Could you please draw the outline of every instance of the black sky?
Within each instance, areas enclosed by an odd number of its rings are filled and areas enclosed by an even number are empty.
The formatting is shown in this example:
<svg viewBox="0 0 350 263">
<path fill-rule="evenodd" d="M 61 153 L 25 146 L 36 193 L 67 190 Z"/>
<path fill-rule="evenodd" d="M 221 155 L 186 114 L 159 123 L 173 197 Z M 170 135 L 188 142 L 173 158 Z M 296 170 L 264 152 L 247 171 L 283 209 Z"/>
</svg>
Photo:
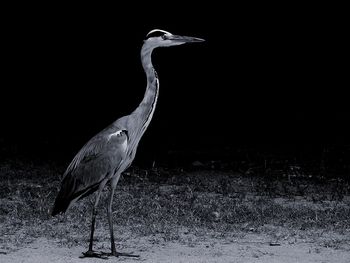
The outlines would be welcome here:
<svg viewBox="0 0 350 263">
<path fill-rule="evenodd" d="M 139 56 L 143 38 L 151 29 L 160 28 L 174 33 L 199 37 L 206 39 L 204 43 L 159 49 L 154 52 L 153 61 L 160 79 L 160 95 L 156 113 L 144 140 L 145 147 L 155 146 L 180 147 L 191 145 L 202 147 L 213 145 L 223 146 L 250 145 L 349 143 L 349 132 L 348 123 L 350 119 L 348 97 L 348 44 L 347 35 L 344 31 L 344 17 L 324 10 L 321 14 L 314 9 L 295 8 L 265 9 L 247 7 L 230 11 L 229 7 L 222 7 L 219 11 L 207 9 L 198 11 L 192 16 L 180 14 L 181 19 L 175 18 L 173 14 L 160 11 L 164 16 L 158 17 L 156 12 L 151 17 L 128 16 L 124 19 L 110 11 L 100 12 L 57 12 L 21 13 L 8 16 L 5 24 L 2 57 L 2 86 L 1 105 L 2 119 L 1 136 L 3 143 L 33 146 L 42 142 L 59 144 L 62 149 L 77 150 L 86 140 L 119 117 L 132 111 L 142 99 L 145 88 L 145 80 Z"/>
</svg>

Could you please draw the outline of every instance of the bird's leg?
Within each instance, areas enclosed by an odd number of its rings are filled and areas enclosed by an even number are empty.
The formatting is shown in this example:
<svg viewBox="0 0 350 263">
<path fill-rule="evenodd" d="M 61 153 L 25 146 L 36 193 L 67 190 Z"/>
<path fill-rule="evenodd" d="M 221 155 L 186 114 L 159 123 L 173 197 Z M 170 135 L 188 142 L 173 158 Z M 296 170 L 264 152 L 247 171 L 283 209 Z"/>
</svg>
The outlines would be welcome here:
<svg viewBox="0 0 350 263">
<path fill-rule="evenodd" d="M 96 208 L 94 205 L 92 213 L 91 231 L 90 235 L 89 250 L 87 251 L 92 251 L 93 245 L 93 239 L 95 228 L 95 221 L 97 213 Z"/>
<path fill-rule="evenodd" d="M 113 217 L 112 210 L 112 205 L 114 193 L 114 189 L 112 186 L 111 194 L 108 206 L 107 212 L 108 216 L 108 220 L 110 232 L 111 248 L 111 253 L 114 255 L 116 253 L 116 249 L 114 237 L 113 223 L 112 218 Z"/>
<path fill-rule="evenodd" d="M 111 181 L 111 193 L 108 205 L 108 209 L 107 210 L 109 226 L 110 230 L 111 248 L 111 253 L 107 255 L 109 255 L 119 257 L 119 256 L 134 257 L 139 257 L 139 255 L 133 255 L 135 254 L 117 252 L 116 249 L 114 237 L 113 225 L 112 216 L 112 208 L 113 198 L 116 186 L 119 179 L 119 176 L 115 176 Z"/>
<path fill-rule="evenodd" d="M 103 254 L 94 252 L 92 248 L 93 248 L 93 239 L 95 228 L 95 223 L 97 212 L 97 206 L 99 202 L 100 197 L 103 189 L 107 181 L 107 180 L 103 181 L 102 181 L 99 187 L 96 199 L 92 211 L 92 215 L 91 230 L 90 237 L 89 248 L 87 252 L 83 252 L 83 256 L 80 258 L 89 257 L 106 258 Z"/>
</svg>

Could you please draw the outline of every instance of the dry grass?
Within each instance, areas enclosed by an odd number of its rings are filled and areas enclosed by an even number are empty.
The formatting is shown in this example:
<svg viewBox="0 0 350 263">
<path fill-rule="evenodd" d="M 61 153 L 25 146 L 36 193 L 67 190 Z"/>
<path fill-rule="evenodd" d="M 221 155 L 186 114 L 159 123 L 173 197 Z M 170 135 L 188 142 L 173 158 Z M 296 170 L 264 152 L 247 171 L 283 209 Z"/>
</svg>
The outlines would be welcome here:
<svg viewBox="0 0 350 263">
<path fill-rule="evenodd" d="M 114 203 L 114 221 L 117 227 L 116 231 L 125 231 L 134 236 L 157 236 L 166 241 L 180 239 L 185 235 L 205 236 L 226 237 L 244 233 L 254 232 L 272 235 L 278 240 L 305 237 L 317 239 L 330 231 L 349 236 L 350 226 L 350 209 L 349 184 L 337 184 L 337 180 L 321 181 L 313 178 L 295 177 L 258 176 L 250 174 L 243 175 L 231 172 L 221 172 L 212 170 L 192 171 L 157 169 L 150 171 L 131 169 L 119 183 Z M 90 196 L 79 202 L 68 213 L 52 218 L 49 214 L 52 205 L 59 188 L 59 179 L 63 169 L 50 165 L 38 165 L 9 161 L 0 165 L 0 248 L 7 249 L 20 246 L 42 236 L 59 240 L 66 245 L 81 243 L 86 244 L 89 230 L 91 207 L 95 196 Z M 109 192 L 105 189 L 98 214 L 98 226 L 107 228 L 106 211 L 104 205 Z M 339 240 L 329 241 L 325 246 L 337 246 Z"/>
</svg>

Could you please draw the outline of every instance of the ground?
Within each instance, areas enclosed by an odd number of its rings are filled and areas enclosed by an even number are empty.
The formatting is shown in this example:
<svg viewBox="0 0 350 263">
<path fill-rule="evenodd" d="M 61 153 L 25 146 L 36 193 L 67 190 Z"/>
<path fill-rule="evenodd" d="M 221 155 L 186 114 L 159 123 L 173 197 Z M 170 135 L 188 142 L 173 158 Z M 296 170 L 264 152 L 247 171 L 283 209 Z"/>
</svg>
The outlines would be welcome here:
<svg viewBox="0 0 350 263">
<path fill-rule="evenodd" d="M 287 242 L 273 245 L 269 238 L 254 234 L 251 234 L 244 237 L 232 239 L 222 239 L 208 238 L 202 241 L 198 241 L 192 244 L 185 244 L 178 242 L 164 242 L 154 243 L 151 237 L 146 237 L 135 240 L 129 240 L 124 243 L 125 250 L 132 251 L 140 255 L 139 259 L 122 258 L 116 259 L 111 257 L 110 261 L 127 262 L 160 262 L 164 263 L 169 262 L 179 263 L 216 262 L 264 262 L 268 263 L 279 262 L 289 263 L 290 262 L 306 262 L 310 263 L 315 262 L 335 262 L 344 263 L 349 262 L 350 254 L 350 250 L 337 249 L 324 247 L 314 243 L 298 242 L 291 244 Z M 34 242 L 23 248 L 15 252 L 0 256 L 1 262 L 26 262 L 41 263 L 48 262 L 65 263 L 84 262 L 79 257 L 86 248 L 80 245 L 68 248 L 45 238 L 38 238 Z M 85 259 L 86 262 L 102 262 L 105 260 L 99 259 Z"/>
<path fill-rule="evenodd" d="M 226 171 L 205 167 L 197 167 L 191 170 L 154 168 L 150 170 L 131 168 L 120 182 L 115 196 L 113 217 L 117 247 L 122 252 L 132 252 L 140 255 L 140 259 L 121 258 L 109 260 L 121 262 L 281 262 L 349 262 L 350 254 L 350 205 L 349 184 L 341 179 L 326 179 L 299 171 L 297 175 L 290 172 L 277 174 L 271 170 L 268 174 L 252 173 L 252 168 L 244 172 Z M 49 215 L 51 207 L 60 185 L 59 177 L 63 169 L 52 164 L 48 165 L 8 161 L 0 165 L 0 178 L 2 183 L 0 191 L 0 262 L 103 262 L 103 259 L 79 259 L 80 254 L 87 250 L 91 208 L 95 196 L 90 196 L 75 204 L 66 214 L 53 217 Z M 109 251 L 109 235 L 104 204 L 109 192 L 106 188 L 103 195 L 98 214 L 94 248 L 98 251 Z"/>
</svg>

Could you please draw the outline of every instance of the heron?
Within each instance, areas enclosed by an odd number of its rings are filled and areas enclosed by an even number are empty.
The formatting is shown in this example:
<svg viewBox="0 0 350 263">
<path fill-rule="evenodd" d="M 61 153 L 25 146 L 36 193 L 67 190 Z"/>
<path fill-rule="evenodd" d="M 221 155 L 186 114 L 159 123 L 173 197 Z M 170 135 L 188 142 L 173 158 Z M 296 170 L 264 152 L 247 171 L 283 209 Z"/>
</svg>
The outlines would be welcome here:
<svg viewBox="0 0 350 263">
<path fill-rule="evenodd" d="M 55 200 L 51 214 L 54 216 L 60 213 L 64 213 L 77 201 L 97 191 L 96 198 L 92 210 L 92 216 L 89 246 L 87 252 L 83 252 L 82 257 L 91 257 L 106 258 L 110 256 L 140 257 L 131 253 L 121 253 L 116 250 L 112 218 L 112 208 L 113 198 L 116 187 L 121 175 L 132 163 L 135 157 L 139 142 L 149 125 L 155 110 L 159 93 L 159 83 L 158 76 L 152 64 L 152 53 L 155 48 L 181 45 L 186 43 L 199 42 L 205 41 L 204 39 L 193 37 L 176 35 L 161 29 L 154 29 L 147 34 L 141 49 L 141 62 L 146 76 L 147 82 L 146 90 L 143 99 L 136 109 L 131 114 L 122 117 L 118 119 L 90 139 L 80 150 L 75 156 L 67 168 L 63 175 L 60 188 Z M 98 204 L 103 190 L 108 182 L 111 188 L 107 208 L 107 213 L 110 235 L 111 249 L 110 253 L 97 252 L 93 250 L 93 240 Z"/>
</svg>

